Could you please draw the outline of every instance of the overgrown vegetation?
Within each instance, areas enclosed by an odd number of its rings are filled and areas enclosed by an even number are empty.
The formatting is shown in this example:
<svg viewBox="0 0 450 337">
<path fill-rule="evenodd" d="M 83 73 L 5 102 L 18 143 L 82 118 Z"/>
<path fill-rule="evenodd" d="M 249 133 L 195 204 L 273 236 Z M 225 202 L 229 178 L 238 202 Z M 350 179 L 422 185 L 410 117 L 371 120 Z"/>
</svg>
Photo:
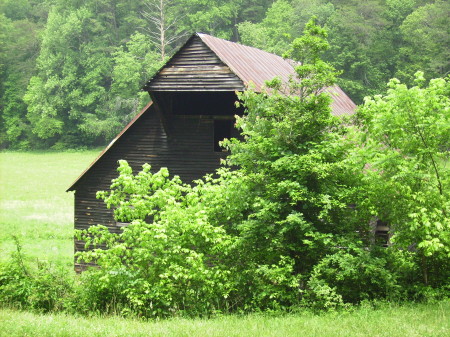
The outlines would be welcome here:
<svg viewBox="0 0 450 337">
<path fill-rule="evenodd" d="M 66 304 L 65 300 L 73 287 L 73 283 L 71 278 L 67 276 L 67 271 L 62 267 L 43 262 L 38 262 L 35 269 L 30 269 L 25 263 L 20 242 L 14 236 L 17 251 L 13 253 L 10 260 L 2 263 L 0 269 L 0 297 L 3 303 L 16 308 L 20 308 L 42 312 L 56 311 L 63 310 Z"/>
<path fill-rule="evenodd" d="M 361 207 L 371 207 L 377 216 L 391 224 L 394 235 L 392 241 L 396 247 L 415 252 L 416 257 L 421 260 L 420 265 L 424 284 L 444 281 L 449 275 L 442 263 L 448 259 L 450 251 L 450 166 L 450 154 L 449 150 L 450 138 L 450 85 L 449 78 L 431 80 L 428 86 L 424 87 L 425 79 L 419 71 L 416 75 L 416 86 L 409 88 L 395 79 L 390 81 L 388 93 L 384 97 L 378 96 L 366 100 L 359 113 L 361 130 L 363 134 L 360 150 L 362 161 L 369 164 L 364 170 L 363 181 L 368 186 L 365 200 L 360 202 Z M 428 275 L 428 270 L 433 270 L 433 276 Z"/>
</svg>

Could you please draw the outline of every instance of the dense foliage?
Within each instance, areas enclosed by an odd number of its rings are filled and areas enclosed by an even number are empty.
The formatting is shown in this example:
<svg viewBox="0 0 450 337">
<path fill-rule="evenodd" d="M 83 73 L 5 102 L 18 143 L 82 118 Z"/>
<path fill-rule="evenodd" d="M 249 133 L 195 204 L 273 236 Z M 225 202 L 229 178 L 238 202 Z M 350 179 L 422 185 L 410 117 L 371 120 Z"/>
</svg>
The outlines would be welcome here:
<svg viewBox="0 0 450 337">
<path fill-rule="evenodd" d="M 299 35 L 305 24 L 313 14 L 317 16 L 320 23 L 328 27 L 331 47 L 326 55 L 327 60 L 343 73 L 338 83 L 357 104 L 362 103 L 364 96 L 378 94 L 385 91 L 387 81 L 395 76 L 408 84 L 413 84 L 413 74 L 419 70 L 425 71 L 429 79 L 444 76 L 449 73 L 448 46 L 450 41 L 449 22 L 450 4 L 445 1 L 385 0 L 359 1 L 355 0 L 339 1 L 313 0 L 277 0 L 269 8 L 264 19 L 255 23 L 245 22 L 238 24 L 241 40 L 245 44 L 264 49 L 279 54 L 285 51 L 290 42 Z"/>
<path fill-rule="evenodd" d="M 449 2 L 439 0 L 372 0 L 368 1 L 284 0 L 271 1 L 265 0 L 211 0 L 206 7 L 203 0 L 182 0 L 84 1 L 0 0 L 0 146 L 18 149 L 82 147 L 103 144 L 112 138 L 137 112 L 148 100 L 147 95 L 139 91 L 143 84 L 190 34 L 197 30 L 281 54 L 293 40 L 300 35 L 308 19 L 313 15 L 318 16 L 318 22 L 328 27 L 330 44 L 326 59 L 344 73 L 338 82 L 357 103 L 361 103 L 364 96 L 386 91 L 385 83 L 394 76 L 411 86 L 416 70 L 424 70 L 428 79 L 446 75 L 449 70 L 448 56 L 449 32 Z"/>
<path fill-rule="evenodd" d="M 370 204 L 375 214 L 392 225 L 395 245 L 404 249 L 413 249 L 422 260 L 421 267 L 425 283 L 435 283 L 449 276 L 444 267 L 437 267 L 450 256 L 450 196 L 449 192 L 450 182 L 449 166 L 450 122 L 450 80 L 441 78 L 431 80 L 428 86 L 424 87 L 423 73 L 419 72 L 416 75 L 416 86 L 409 88 L 395 79 L 388 82 L 389 89 L 386 95 L 367 99 L 359 111 L 360 125 L 364 134 L 359 151 L 365 163 L 369 163 L 364 172 L 363 179 L 369 186 L 366 202 Z M 435 268 L 433 277 L 438 279 L 428 279 L 428 268 Z"/>
</svg>

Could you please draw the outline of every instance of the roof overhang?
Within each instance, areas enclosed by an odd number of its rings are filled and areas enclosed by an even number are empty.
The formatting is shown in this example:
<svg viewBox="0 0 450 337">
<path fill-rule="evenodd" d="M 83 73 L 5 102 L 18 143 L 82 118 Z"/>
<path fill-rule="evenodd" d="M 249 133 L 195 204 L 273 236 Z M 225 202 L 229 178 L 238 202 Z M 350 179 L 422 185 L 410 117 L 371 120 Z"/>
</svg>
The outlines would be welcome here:
<svg viewBox="0 0 450 337">
<path fill-rule="evenodd" d="M 76 190 L 76 186 L 77 184 L 86 173 L 108 152 L 119 138 L 128 131 L 133 124 L 136 123 L 139 118 L 148 110 L 149 110 L 152 105 L 152 102 L 149 102 L 124 128 L 108 145 L 94 160 L 78 177 L 71 185 L 66 191 L 67 192 Z"/>
</svg>

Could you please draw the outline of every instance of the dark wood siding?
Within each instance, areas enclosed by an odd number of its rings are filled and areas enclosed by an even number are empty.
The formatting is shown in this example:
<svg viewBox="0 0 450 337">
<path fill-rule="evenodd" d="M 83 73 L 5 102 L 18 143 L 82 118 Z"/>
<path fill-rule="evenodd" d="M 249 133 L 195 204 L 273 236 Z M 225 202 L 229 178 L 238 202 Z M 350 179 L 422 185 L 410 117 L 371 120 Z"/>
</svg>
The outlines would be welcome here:
<svg viewBox="0 0 450 337">
<path fill-rule="evenodd" d="M 75 229 L 85 229 L 93 225 L 100 224 L 105 225 L 113 232 L 119 232 L 120 228 L 113 218 L 113 211 L 106 208 L 102 200 L 96 199 L 96 191 L 109 189 L 112 180 L 118 176 L 117 170 L 118 160 L 123 159 L 127 160 L 135 172 L 139 171 L 144 163 L 150 163 L 153 173 L 163 167 L 168 167 L 171 175 L 179 175 L 186 183 L 201 177 L 206 173 L 212 172 L 219 167 L 220 159 L 225 157 L 226 153 L 214 152 L 214 116 L 176 116 L 171 120 L 174 137 L 168 138 L 154 109 L 150 107 L 116 142 L 112 148 L 103 155 L 75 185 Z M 75 251 L 84 250 L 84 243 L 80 241 L 75 241 Z M 75 270 L 82 270 L 85 265 L 76 263 Z"/>
<path fill-rule="evenodd" d="M 149 91 L 226 91 L 244 90 L 244 84 L 217 56 L 210 48 L 206 46 L 198 36 L 193 36 L 187 43 L 164 67 L 159 73 L 146 84 L 145 89 Z"/>
</svg>

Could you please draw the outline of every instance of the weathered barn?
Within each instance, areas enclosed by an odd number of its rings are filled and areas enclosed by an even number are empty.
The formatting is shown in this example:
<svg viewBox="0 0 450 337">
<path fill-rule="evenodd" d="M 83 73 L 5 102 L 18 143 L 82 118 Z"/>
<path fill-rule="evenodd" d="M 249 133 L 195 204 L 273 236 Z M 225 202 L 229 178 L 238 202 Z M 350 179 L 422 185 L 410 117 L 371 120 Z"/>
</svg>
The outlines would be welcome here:
<svg viewBox="0 0 450 337">
<path fill-rule="evenodd" d="M 112 181 L 117 175 L 117 161 L 124 158 L 137 172 L 144 163 L 149 163 L 155 171 L 167 166 L 172 174 L 178 175 L 185 181 L 191 181 L 217 169 L 221 159 L 226 155 L 218 145 L 218 141 L 237 135 L 233 125 L 234 116 L 243 112 L 235 107 L 236 96 L 235 91 L 244 91 L 251 82 L 256 90 L 260 91 L 266 81 L 278 76 L 285 82 L 295 73 L 291 62 L 273 54 L 203 34 L 194 34 L 152 79 L 143 88 L 149 92 L 152 102 L 145 107 L 105 149 L 71 186 L 67 191 L 75 191 L 75 229 L 85 229 L 92 225 L 101 224 L 106 225 L 113 232 L 119 232 L 121 225 L 114 220 L 112 210 L 106 208 L 102 201 L 96 199 L 96 191 L 108 189 Z M 333 97 L 332 108 L 333 114 L 341 115 L 354 113 L 355 105 L 339 87 L 327 88 Z M 84 243 L 76 240 L 75 251 L 84 250 Z M 82 269 L 83 265 L 75 265 L 76 270 Z"/>
</svg>

